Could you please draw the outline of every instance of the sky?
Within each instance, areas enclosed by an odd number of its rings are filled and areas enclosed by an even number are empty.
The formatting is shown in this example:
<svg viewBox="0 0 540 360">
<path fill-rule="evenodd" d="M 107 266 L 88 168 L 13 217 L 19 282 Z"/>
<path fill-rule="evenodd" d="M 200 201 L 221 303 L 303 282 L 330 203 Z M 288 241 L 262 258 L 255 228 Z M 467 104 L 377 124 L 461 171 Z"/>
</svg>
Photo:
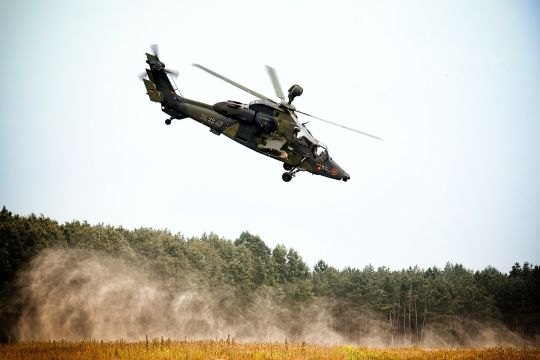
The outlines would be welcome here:
<svg viewBox="0 0 540 360">
<path fill-rule="evenodd" d="M 296 249 L 311 267 L 320 259 L 337 268 L 374 266 L 398 269 L 416 265 L 423 268 L 458 262 L 473 270 L 492 266 L 507 272 L 515 261 L 540 264 L 540 9 L 538 1 L 273 1 L 264 3 L 252 1 L 0 1 L 0 77 L 4 84 L 0 90 L 0 203 L 17 214 L 41 213 L 62 222 L 76 219 L 127 227 L 166 228 L 189 237 L 211 232 L 234 241 L 243 230 L 259 235 L 272 248 L 279 244 Z M 248 103 L 255 98 L 191 66 L 197 62 L 272 98 L 276 97 L 263 65 L 274 66 L 285 89 L 297 82 L 305 91 L 294 103 L 299 110 L 383 137 L 384 143 L 301 116 L 316 138 L 327 145 L 332 158 L 352 176 L 347 183 L 300 172 L 289 184 L 281 181 L 281 163 L 247 149 L 224 136 L 215 136 L 200 124 L 188 118 L 166 126 L 158 104 L 150 102 L 137 75 L 145 70 L 145 54 L 153 43 L 159 43 L 161 60 L 181 73 L 176 82 L 183 96 L 210 104 L 231 99 Z"/>
</svg>

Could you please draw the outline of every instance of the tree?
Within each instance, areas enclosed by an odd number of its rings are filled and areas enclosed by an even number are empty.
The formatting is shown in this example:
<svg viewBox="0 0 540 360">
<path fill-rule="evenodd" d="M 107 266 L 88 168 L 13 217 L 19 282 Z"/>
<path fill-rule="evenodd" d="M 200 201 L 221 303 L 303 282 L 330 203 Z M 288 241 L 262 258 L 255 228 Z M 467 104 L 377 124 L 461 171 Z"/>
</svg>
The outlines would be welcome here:
<svg viewBox="0 0 540 360">
<path fill-rule="evenodd" d="M 299 312 L 315 298 L 324 299 L 325 308 L 332 314 L 334 330 L 352 338 L 365 334 L 369 336 L 373 328 L 379 329 L 392 340 L 400 337 L 412 343 L 422 341 L 425 330 L 436 331 L 446 340 L 467 343 L 470 334 L 475 334 L 475 323 L 502 323 L 512 330 L 531 337 L 540 335 L 540 266 L 515 262 L 508 273 L 503 273 L 492 267 L 473 272 L 459 264 L 447 263 L 443 270 L 433 266 L 425 270 L 413 267 L 399 271 L 381 267 L 376 270 L 370 264 L 362 269 L 347 267 L 340 271 L 321 260 L 310 270 L 297 251 L 278 245 L 271 251 L 260 237 L 245 231 L 233 242 L 212 233 L 186 239 L 180 234 L 172 235 L 170 231 L 145 228 L 130 230 L 103 224 L 91 225 L 86 222 L 72 221 L 62 225 L 42 215 L 18 216 L 3 208 L 0 212 L 0 300 L 0 341 L 9 341 L 12 325 L 17 323 L 22 310 L 9 300 L 17 298 L 18 285 L 15 279 L 19 271 L 44 249 L 66 247 L 105 253 L 139 266 L 152 278 L 158 279 L 175 294 L 189 284 L 207 286 L 227 294 L 233 289 L 239 297 L 240 311 L 257 311 L 243 306 L 255 303 L 257 291 L 271 295 L 282 307 Z"/>
<path fill-rule="evenodd" d="M 293 249 L 289 249 L 286 257 L 287 259 L 287 278 L 289 282 L 293 282 L 297 280 L 303 280 L 308 278 L 310 274 L 309 268 L 305 262 L 301 258 L 299 254 Z"/>
<path fill-rule="evenodd" d="M 287 254 L 287 249 L 282 245 L 277 245 L 272 252 L 272 257 L 275 269 L 275 275 L 278 283 L 283 284 L 288 281 L 288 277 Z"/>
<path fill-rule="evenodd" d="M 237 240 L 235 240 L 234 244 L 237 248 L 243 246 L 249 250 L 253 259 L 254 272 L 252 278 L 253 282 L 256 287 L 263 285 L 272 285 L 275 279 L 276 275 L 274 271 L 274 265 L 270 250 L 260 238 L 259 236 L 252 235 L 248 232 L 243 232 Z"/>
</svg>

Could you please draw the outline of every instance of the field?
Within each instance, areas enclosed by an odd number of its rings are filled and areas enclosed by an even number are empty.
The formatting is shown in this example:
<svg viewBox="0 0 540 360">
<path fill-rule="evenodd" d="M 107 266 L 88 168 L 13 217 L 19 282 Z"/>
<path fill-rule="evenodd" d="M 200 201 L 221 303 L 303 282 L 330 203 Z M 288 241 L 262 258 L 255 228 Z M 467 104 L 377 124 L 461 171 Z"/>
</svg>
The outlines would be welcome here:
<svg viewBox="0 0 540 360">
<path fill-rule="evenodd" d="M 401 348 L 379 349 L 339 345 L 331 346 L 324 346 L 308 344 L 275 343 L 254 343 L 240 344 L 233 341 L 174 341 L 159 339 L 154 339 L 149 341 L 135 342 L 128 342 L 120 341 L 112 342 L 94 341 L 72 342 L 37 342 L 0 345 L 0 358 L 5 359 L 141 359 L 299 359 L 480 359 L 540 359 L 540 349 L 528 348 L 512 348 L 508 347 L 464 349 L 435 349 Z"/>
</svg>

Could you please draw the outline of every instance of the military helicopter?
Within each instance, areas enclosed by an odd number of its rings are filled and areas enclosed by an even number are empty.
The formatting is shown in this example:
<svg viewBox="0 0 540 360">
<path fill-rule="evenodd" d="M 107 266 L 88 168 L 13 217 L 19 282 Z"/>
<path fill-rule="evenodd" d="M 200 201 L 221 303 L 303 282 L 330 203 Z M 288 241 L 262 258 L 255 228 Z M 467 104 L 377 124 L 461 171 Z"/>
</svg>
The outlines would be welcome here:
<svg viewBox="0 0 540 360">
<path fill-rule="evenodd" d="M 258 98 L 248 104 L 230 100 L 210 105 L 183 97 L 171 83 L 169 76 L 178 77 L 178 72 L 166 68 L 164 63 L 159 59 L 158 45 L 151 45 L 152 53 L 146 53 L 148 68 L 140 77 L 144 82 L 150 100 L 161 104 L 161 110 L 170 116 L 165 122 L 169 126 L 174 119 L 191 118 L 210 128 L 211 132 L 217 135 L 223 134 L 235 141 L 257 152 L 283 162 L 283 168 L 287 171 L 282 174 L 282 181 L 289 182 L 300 170 L 334 179 L 346 181 L 350 179 L 350 175 L 344 170 L 330 157 L 327 147 L 316 139 L 302 122 L 298 120 L 296 113 L 300 113 L 325 122 L 375 139 L 383 140 L 376 136 L 316 117 L 296 109 L 292 103 L 295 98 L 303 93 L 302 87 L 296 84 L 289 87 L 287 99 L 282 90 L 275 70 L 267 65 L 266 69 L 280 102 L 276 102 L 268 97 L 246 87 L 199 64 L 192 65 Z"/>
</svg>

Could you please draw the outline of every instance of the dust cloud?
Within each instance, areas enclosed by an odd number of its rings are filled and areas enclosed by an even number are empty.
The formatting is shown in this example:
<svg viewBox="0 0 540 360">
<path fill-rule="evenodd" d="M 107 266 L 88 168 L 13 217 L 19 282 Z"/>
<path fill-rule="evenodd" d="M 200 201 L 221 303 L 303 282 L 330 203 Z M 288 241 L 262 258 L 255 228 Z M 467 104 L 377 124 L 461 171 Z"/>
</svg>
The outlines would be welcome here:
<svg viewBox="0 0 540 360">
<path fill-rule="evenodd" d="M 36 257 L 28 270 L 21 274 L 23 312 L 18 324 L 16 338 L 21 341 L 61 339 L 70 340 L 96 339 L 113 340 L 119 339 L 138 340 L 148 337 L 169 337 L 175 339 L 222 339 L 230 336 L 238 341 L 284 341 L 285 337 L 291 341 L 305 341 L 315 343 L 336 343 L 343 342 L 342 338 L 329 327 L 330 320 L 327 314 L 321 310 L 322 304 L 315 302 L 302 308 L 287 307 L 275 301 L 272 289 L 264 288 L 251 295 L 246 299 L 235 294 L 231 288 L 212 289 L 198 279 L 187 277 L 182 290 L 170 290 L 165 281 L 150 280 L 146 274 L 138 268 L 119 259 L 83 250 L 46 250 Z"/>
<path fill-rule="evenodd" d="M 322 300 L 316 300 L 300 306 L 286 301 L 272 288 L 263 287 L 248 296 L 241 296 L 231 288 L 210 286 L 196 274 L 182 274 L 185 280 L 179 289 L 177 284 L 172 287 L 166 279 L 150 279 L 142 264 L 137 265 L 104 254 L 85 250 L 63 249 L 48 249 L 39 254 L 19 277 L 21 291 L 17 298 L 23 310 L 13 335 L 19 341 L 48 340 L 87 340 L 92 339 L 115 340 L 139 340 L 161 336 L 173 339 L 223 339 L 229 336 L 237 341 L 278 342 L 287 341 L 326 344 L 349 344 L 375 347 L 398 346 L 417 346 L 429 348 L 471 346 L 530 345 L 537 346 L 539 341 L 526 341 L 501 326 L 470 323 L 467 330 L 454 326 L 451 335 L 443 329 L 432 329 L 424 334 L 420 343 L 413 343 L 410 337 L 391 335 L 383 318 L 369 323 L 369 333 L 346 338 L 337 332 L 332 319 L 331 304 Z M 377 318 L 370 313 L 368 319 Z"/>
</svg>

